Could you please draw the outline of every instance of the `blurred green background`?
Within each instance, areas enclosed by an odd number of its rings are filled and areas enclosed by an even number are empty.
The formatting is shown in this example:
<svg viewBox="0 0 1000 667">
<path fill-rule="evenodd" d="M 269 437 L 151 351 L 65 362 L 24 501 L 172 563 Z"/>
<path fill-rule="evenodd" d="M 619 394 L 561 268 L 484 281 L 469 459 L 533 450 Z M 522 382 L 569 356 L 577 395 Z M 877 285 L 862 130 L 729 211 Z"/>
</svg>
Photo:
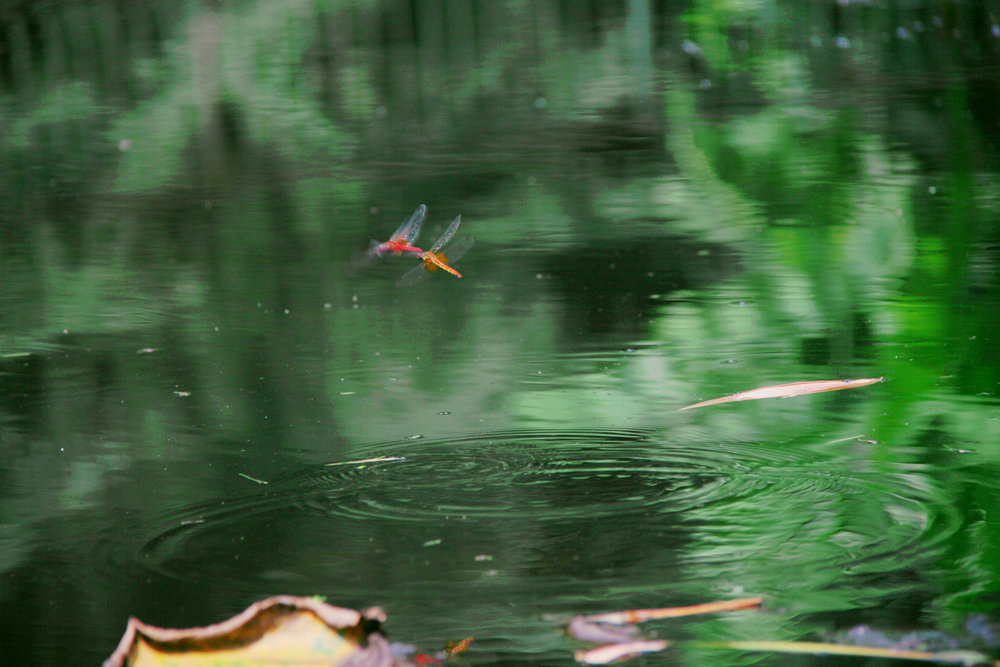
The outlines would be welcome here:
<svg viewBox="0 0 1000 667">
<path fill-rule="evenodd" d="M 399 639 L 486 638 L 468 659 L 477 664 L 569 664 L 571 643 L 538 623 L 543 611 L 700 601 L 741 589 L 778 598 L 789 613 L 741 630 L 704 624 L 705 638 L 795 638 L 867 621 L 897 628 L 935 627 L 959 635 L 967 613 L 995 613 L 1000 585 L 997 528 L 988 522 L 1000 483 L 1000 224 L 1000 12 L 990 2 L 917 0 L 908 3 L 756 0 L 624 1 L 291 0 L 158 2 L 7 0 L 0 3 L 0 645 L 21 664 L 91 664 L 109 654 L 130 612 L 158 625 L 212 623 L 271 592 L 320 593 L 338 604 L 387 607 Z M 420 245 L 426 248 L 457 213 L 476 244 L 459 264 L 463 279 L 437 273 L 410 289 L 395 286 L 413 258 L 364 259 L 370 239 L 384 240 L 422 202 L 430 209 Z M 889 382 L 854 391 L 677 412 L 695 401 L 780 382 L 881 376 Z M 437 497 L 495 504 L 445 545 L 424 558 L 438 523 L 453 517 Z M 415 465 L 383 478 L 317 473 L 323 463 L 405 453 Z M 263 494 L 200 534 L 158 550 L 171 529 L 246 495 Z M 539 500 L 525 470 L 562 471 L 579 464 L 580 475 Z M 699 502 L 675 507 L 683 536 L 663 528 L 661 512 L 683 488 L 700 489 Z M 276 515 L 239 563 L 231 557 L 263 506 Z M 467 574 L 472 561 L 498 583 L 441 595 Z M 362 534 L 327 570 L 315 563 Z M 423 510 L 411 523 L 398 523 L 411 496 Z M 552 519 L 559 540 L 524 529 Z M 786 559 L 801 563 L 801 582 L 790 586 Z M 674 662 L 703 665 L 704 656 L 674 654 Z M 678 562 L 701 572 L 688 578 L 670 569 Z M 255 482 L 284 480 L 284 493 Z M 616 474 L 636 485 L 607 486 Z M 299 520 L 277 518 L 294 505 Z"/>
</svg>

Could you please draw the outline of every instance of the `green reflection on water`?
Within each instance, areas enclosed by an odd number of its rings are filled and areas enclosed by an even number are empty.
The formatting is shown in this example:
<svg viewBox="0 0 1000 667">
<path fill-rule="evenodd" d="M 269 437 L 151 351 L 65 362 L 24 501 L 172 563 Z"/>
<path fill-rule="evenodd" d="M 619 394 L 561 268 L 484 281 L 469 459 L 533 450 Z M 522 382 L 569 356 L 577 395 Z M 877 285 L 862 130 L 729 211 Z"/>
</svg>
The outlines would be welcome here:
<svg viewBox="0 0 1000 667">
<path fill-rule="evenodd" d="M 17 518 L 3 531 L 0 569 L 13 579 L 3 599 L 20 598 L 16 582 L 61 577 L 36 556 L 43 543 L 83 569 L 74 575 L 94 598 L 116 587 L 86 569 L 101 551 L 64 523 L 79 512 L 101 535 L 121 512 L 153 531 L 160 512 L 246 492 L 244 475 L 265 480 L 381 442 L 408 442 L 497 429 L 650 428 L 681 444 L 758 443 L 777 461 L 774 445 L 825 456 L 832 472 L 908 477 L 922 492 L 885 516 L 895 490 L 878 486 L 860 502 L 807 489 L 761 506 L 736 503 L 690 511 L 687 519 L 704 531 L 683 556 L 704 569 L 668 591 L 708 599 L 713 575 L 720 587 L 780 588 L 771 557 L 818 562 L 853 545 L 852 522 L 885 521 L 886 532 L 913 530 L 917 508 L 947 519 L 946 545 L 928 536 L 898 575 L 921 574 L 911 613 L 944 624 L 966 610 L 991 609 L 998 560 L 988 521 L 997 474 L 998 290 L 995 92 L 996 38 L 970 8 L 934 19 L 932 4 L 892 12 L 839 3 L 827 13 L 802 3 L 690 3 L 681 10 L 638 2 L 436 4 L 267 2 L 214 9 L 168 2 L 125 8 L 99 3 L 36 12 L 12 8 L 3 20 L 0 158 L 0 434 L 5 445 L 3 514 Z M 359 263 L 370 237 L 384 238 L 420 202 L 430 206 L 425 236 L 433 239 L 458 212 L 477 246 L 462 262 L 463 280 L 437 275 L 408 291 L 394 287 L 407 258 Z M 588 541 L 568 533 L 560 551 L 527 534 L 522 554 L 543 553 L 513 578 L 527 600 L 533 587 L 599 607 L 602 599 L 572 577 L 572 553 L 587 552 Z M 883 375 L 889 383 L 851 392 L 676 413 L 695 400 L 780 382 Z M 800 587 L 756 591 L 785 597 L 790 609 L 815 613 L 907 602 L 893 585 L 842 595 L 837 572 L 816 570 Z M 608 585 L 654 606 L 654 585 L 637 576 Z M 109 637 L 109 627 L 137 609 L 123 601 L 89 636 Z M 616 566 L 591 554 L 594 571 L 613 581 Z M 280 535 L 304 545 L 315 536 L 299 525 Z M 793 531 L 794 518 L 819 505 L 816 522 Z M 708 544 L 730 539 L 716 563 Z M 398 566 L 401 581 L 427 571 Z M 792 620 L 774 638 L 797 635 Z M 733 542 L 753 549 L 743 561 Z"/>
</svg>

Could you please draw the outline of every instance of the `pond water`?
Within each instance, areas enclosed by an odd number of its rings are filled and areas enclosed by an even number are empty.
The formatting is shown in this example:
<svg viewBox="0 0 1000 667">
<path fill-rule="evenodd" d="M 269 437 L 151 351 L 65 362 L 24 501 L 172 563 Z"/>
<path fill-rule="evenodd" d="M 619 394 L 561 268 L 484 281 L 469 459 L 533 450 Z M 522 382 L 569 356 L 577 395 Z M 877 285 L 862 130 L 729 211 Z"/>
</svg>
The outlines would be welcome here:
<svg viewBox="0 0 1000 667">
<path fill-rule="evenodd" d="M 575 665 L 564 621 L 576 614 L 764 595 L 765 610 L 651 623 L 649 634 L 680 640 L 830 639 L 861 623 L 892 633 L 932 628 L 961 638 L 973 613 L 1000 622 L 1000 537 L 991 516 L 1000 510 L 1000 181 L 998 177 L 1000 36 L 996 16 L 976 3 L 683 3 L 248 2 L 219 9 L 195 3 L 20 5 L 0 16 L 0 99 L 7 132 L 0 136 L 0 444 L 0 645 L 11 664 L 96 664 L 112 652 L 130 615 L 171 628 L 215 623 L 273 594 L 321 595 L 337 606 L 385 608 L 392 639 L 430 649 L 475 636 L 462 665 Z M 418 246 L 427 249 L 457 214 L 473 247 L 455 263 L 462 279 L 437 271 L 411 287 L 396 282 L 419 263 L 412 256 L 368 258 L 369 240 L 384 241 L 421 203 L 429 208 Z M 678 410 L 696 401 L 787 382 L 870 377 L 887 381 L 852 390 Z M 641 664 L 789 664 L 786 658 L 705 651 L 683 644 Z M 803 657 L 794 664 L 828 665 L 831 658 Z"/>
</svg>

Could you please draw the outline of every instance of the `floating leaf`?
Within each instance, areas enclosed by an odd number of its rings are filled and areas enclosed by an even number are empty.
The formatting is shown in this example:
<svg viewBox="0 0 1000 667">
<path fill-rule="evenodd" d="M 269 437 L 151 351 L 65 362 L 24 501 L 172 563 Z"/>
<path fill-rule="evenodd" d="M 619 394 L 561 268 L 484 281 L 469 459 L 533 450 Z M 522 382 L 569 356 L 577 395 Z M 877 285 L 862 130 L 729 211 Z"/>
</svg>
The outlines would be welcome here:
<svg viewBox="0 0 1000 667">
<path fill-rule="evenodd" d="M 679 617 L 699 614 L 755 608 L 760 606 L 762 599 L 758 597 L 707 603 L 683 607 L 632 610 L 572 618 L 568 630 L 570 635 L 580 640 L 605 643 L 597 648 L 575 652 L 575 660 L 585 664 L 607 664 L 642 654 L 661 651 L 671 644 L 664 640 L 647 640 L 640 636 L 632 624 L 648 620 Z M 909 647 L 862 646 L 851 644 L 760 640 L 762 641 L 683 641 L 681 645 L 694 648 L 801 654 L 823 656 L 830 655 L 867 658 L 880 658 L 942 664 L 1000 666 L 1000 661 L 994 661 L 979 652 L 968 650 L 951 650 L 935 652 L 914 650 Z M 983 625 L 981 620 L 976 627 Z"/>
<path fill-rule="evenodd" d="M 331 606 L 316 599 L 291 596 L 278 596 L 255 603 L 236 616 L 215 625 L 183 629 L 162 628 L 146 624 L 133 617 L 129 619 L 126 631 L 116 650 L 104 663 L 104 667 L 166 667 L 198 667 L 239 664 L 243 667 L 283 665 L 364 665 L 372 667 L 390 667 L 394 665 L 388 642 L 376 630 L 385 616 L 379 609 L 362 612 Z"/>
<path fill-rule="evenodd" d="M 682 607 L 674 607 L 651 609 L 640 609 L 585 616 L 584 620 L 593 623 L 618 624 L 632 624 L 651 620 L 680 617 L 701 614 L 757 608 L 763 603 L 761 597 L 719 601 Z"/>
<path fill-rule="evenodd" d="M 980 653 L 969 651 L 949 651 L 936 653 L 919 651 L 814 642 L 768 641 L 698 641 L 693 644 L 705 648 L 722 648 L 758 652 L 773 652 L 790 654 L 829 655 L 916 661 L 939 664 L 978 665 L 999 665 Z"/>
<path fill-rule="evenodd" d="M 611 642 L 599 647 L 576 652 L 575 659 L 583 664 L 606 664 L 644 653 L 663 651 L 670 643 L 662 640 L 645 640 L 638 636 L 631 624 L 657 619 L 672 618 L 701 614 L 757 608 L 761 605 L 762 598 L 756 597 L 733 600 L 720 601 L 690 606 L 649 609 L 640 609 L 585 616 L 574 617 L 567 630 L 572 637 L 586 641 Z"/>
<path fill-rule="evenodd" d="M 645 653 L 658 652 L 663 650 L 669 646 L 669 642 L 662 640 L 646 640 L 621 643 L 614 643 L 592 649 L 575 652 L 575 659 L 580 663 L 599 665 L 607 664 Z"/>
<path fill-rule="evenodd" d="M 785 398 L 817 393 L 861 387 L 885 381 L 884 377 L 863 379 L 812 381 L 791 383 L 758 388 L 718 398 L 700 402 L 680 408 L 682 410 L 733 402 L 771 398 Z"/>
<path fill-rule="evenodd" d="M 636 641 L 639 630 L 634 626 L 591 622 L 582 616 L 576 616 L 571 619 L 566 632 L 575 639 L 596 643 L 615 643 Z"/>
<path fill-rule="evenodd" d="M 444 652 L 449 656 L 453 656 L 458 655 L 466 651 L 474 639 L 473 637 L 468 637 L 457 642 L 449 641 Z"/>
</svg>

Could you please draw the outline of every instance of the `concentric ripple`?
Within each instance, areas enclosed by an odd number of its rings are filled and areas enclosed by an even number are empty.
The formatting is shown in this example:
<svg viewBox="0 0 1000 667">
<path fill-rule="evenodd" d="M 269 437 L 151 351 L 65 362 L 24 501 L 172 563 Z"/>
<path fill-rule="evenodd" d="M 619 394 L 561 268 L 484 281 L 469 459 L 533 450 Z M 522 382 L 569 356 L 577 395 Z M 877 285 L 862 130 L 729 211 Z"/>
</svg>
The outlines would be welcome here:
<svg viewBox="0 0 1000 667">
<path fill-rule="evenodd" d="M 905 560 L 952 531 L 903 477 L 843 473 L 805 448 L 774 445 L 708 442 L 670 442 L 661 434 L 641 430 L 501 432 L 441 440 L 420 439 L 372 444 L 352 451 L 352 457 L 306 468 L 271 482 L 252 495 L 184 509 L 164 518 L 164 525 L 145 542 L 140 552 L 147 567 L 170 561 L 175 574 L 179 557 L 190 568 L 202 550 L 242 541 L 248 533 L 278 532 L 294 521 L 309 524 L 295 535 L 339 535 L 335 547 L 352 558 L 364 558 L 371 545 L 394 539 L 408 545 L 442 534 L 443 526 L 465 526 L 450 544 L 481 542 L 483 550 L 496 550 L 505 539 L 529 543 L 539 532 L 570 545 L 576 534 L 621 534 L 621 541 L 659 539 L 665 548 L 674 548 L 680 539 L 690 540 L 684 558 L 692 564 L 731 563 L 755 553 L 772 558 L 800 558 L 843 568 L 873 559 Z M 596 553 L 592 541 L 578 547 Z"/>
<path fill-rule="evenodd" d="M 419 521 L 454 516 L 463 518 L 516 517 L 540 521 L 616 515 L 629 512 L 682 512 L 693 507 L 752 491 L 761 481 L 747 474 L 754 463 L 716 444 L 710 449 L 664 447 L 651 442 L 646 431 L 511 432 L 464 437 L 438 441 L 420 440 L 375 444 L 355 452 L 356 457 L 309 468 L 273 481 L 259 493 L 218 506 L 192 508 L 176 529 L 201 525 L 234 514 L 294 509 L 326 513 L 333 517 L 387 521 Z"/>
<path fill-rule="evenodd" d="M 546 442 L 520 437 L 513 439 L 502 437 L 432 443 L 392 453 L 400 459 L 381 462 L 330 466 L 309 472 L 293 482 L 325 489 L 322 493 L 307 494 L 298 500 L 312 509 L 358 519 L 418 521 L 447 517 L 470 519 L 517 516 L 536 521 L 613 516 L 631 512 L 680 511 L 724 494 L 741 492 L 733 461 L 724 468 L 703 458 L 675 452 L 654 452 L 642 439 L 578 434 L 570 439 Z"/>
</svg>

